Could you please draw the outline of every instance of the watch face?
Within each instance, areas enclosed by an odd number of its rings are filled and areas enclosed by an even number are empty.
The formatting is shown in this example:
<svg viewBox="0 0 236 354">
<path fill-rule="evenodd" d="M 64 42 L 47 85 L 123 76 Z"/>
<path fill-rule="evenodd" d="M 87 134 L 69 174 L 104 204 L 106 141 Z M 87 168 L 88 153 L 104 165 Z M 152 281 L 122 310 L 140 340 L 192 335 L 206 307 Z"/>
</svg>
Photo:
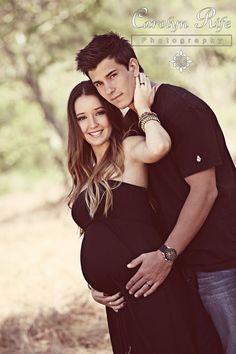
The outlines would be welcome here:
<svg viewBox="0 0 236 354">
<path fill-rule="evenodd" d="M 170 261 L 174 261 L 177 257 L 177 253 L 176 253 L 175 249 L 171 248 L 169 248 L 165 250 L 165 255 L 166 259 Z"/>
</svg>

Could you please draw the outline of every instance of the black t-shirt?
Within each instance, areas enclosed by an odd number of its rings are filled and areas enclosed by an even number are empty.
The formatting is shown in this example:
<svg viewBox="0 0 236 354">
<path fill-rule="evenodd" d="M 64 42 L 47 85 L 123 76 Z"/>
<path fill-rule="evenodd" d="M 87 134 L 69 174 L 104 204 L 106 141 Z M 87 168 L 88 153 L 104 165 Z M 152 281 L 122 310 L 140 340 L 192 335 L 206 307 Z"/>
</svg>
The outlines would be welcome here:
<svg viewBox="0 0 236 354">
<path fill-rule="evenodd" d="M 199 98 L 183 88 L 167 84 L 161 84 L 157 90 L 151 110 L 157 113 L 163 126 L 171 136 L 172 142 L 171 152 L 155 164 L 149 165 L 149 186 L 157 207 L 157 218 L 165 240 L 176 224 L 178 216 L 187 197 L 190 189 L 184 178 L 215 166 L 218 192 L 218 196 L 203 226 L 193 240 L 182 254 L 182 259 L 186 265 L 200 271 L 213 271 L 236 267 L 236 172 L 235 167 L 227 148 L 222 131 L 214 113 L 206 103 Z M 125 117 L 127 124 L 137 129 L 137 116 L 133 111 L 129 110 Z"/>
</svg>

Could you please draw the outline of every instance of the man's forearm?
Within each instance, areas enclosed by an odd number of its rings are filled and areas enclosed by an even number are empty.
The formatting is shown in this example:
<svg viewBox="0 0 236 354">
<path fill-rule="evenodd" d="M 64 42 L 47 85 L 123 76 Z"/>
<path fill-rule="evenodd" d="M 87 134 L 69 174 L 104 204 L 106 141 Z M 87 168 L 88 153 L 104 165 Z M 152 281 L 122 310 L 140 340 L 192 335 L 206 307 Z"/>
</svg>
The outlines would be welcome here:
<svg viewBox="0 0 236 354">
<path fill-rule="evenodd" d="M 195 236 L 203 224 L 207 217 L 216 199 L 217 195 L 217 190 L 213 189 L 214 190 L 207 191 L 195 188 L 191 188 L 188 196 L 179 215 L 177 222 L 174 228 L 167 239 L 165 244 L 173 248 L 177 251 L 177 254 L 179 254 L 185 249 Z"/>
</svg>

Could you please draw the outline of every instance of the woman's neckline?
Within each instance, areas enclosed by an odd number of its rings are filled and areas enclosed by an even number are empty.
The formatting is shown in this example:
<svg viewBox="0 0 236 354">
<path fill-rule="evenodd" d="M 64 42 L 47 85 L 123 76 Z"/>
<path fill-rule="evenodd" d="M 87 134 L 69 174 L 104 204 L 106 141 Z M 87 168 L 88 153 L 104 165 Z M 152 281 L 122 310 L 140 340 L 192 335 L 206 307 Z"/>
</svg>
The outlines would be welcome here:
<svg viewBox="0 0 236 354">
<path fill-rule="evenodd" d="M 131 183 L 124 181 L 122 181 L 114 179 L 109 179 L 108 182 L 119 182 L 119 183 L 128 185 L 139 188 L 146 190 L 147 190 L 147 187 L 142 186 Z"/>
<path fill-rule="evenodd" d="M 121 184 L 128 185 L 130 186 L 139 188 L 145 190 L 143 191 L 147 191 L 147 187 L 142 186 L 131 183 L 124 181 L 122 181 L 114 179 L 109 179 L 106 181 L 111 182 L 119 182 Z M 87 190 L 87 187 L 83 189 L 79 194 L 79 196 Z"/>
</svg>

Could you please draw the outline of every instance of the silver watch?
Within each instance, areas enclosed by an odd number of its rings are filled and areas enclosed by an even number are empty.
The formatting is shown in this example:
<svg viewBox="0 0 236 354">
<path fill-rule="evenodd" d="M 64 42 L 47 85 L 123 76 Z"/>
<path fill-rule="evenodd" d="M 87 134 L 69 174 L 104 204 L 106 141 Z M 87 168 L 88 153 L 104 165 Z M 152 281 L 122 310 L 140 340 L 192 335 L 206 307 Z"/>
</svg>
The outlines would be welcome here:
<svg viewBox="0 0 236 354">
<path fill-rule="evenodd" d="M 161 245 L 159 249 L 162 253 L 166 261 L 169 261 L 173 262 L 175 261 L 177 257 L 177 253 L 175 249 L 167 246 L 164 244 L 162 245 Z"/>
</svg>

